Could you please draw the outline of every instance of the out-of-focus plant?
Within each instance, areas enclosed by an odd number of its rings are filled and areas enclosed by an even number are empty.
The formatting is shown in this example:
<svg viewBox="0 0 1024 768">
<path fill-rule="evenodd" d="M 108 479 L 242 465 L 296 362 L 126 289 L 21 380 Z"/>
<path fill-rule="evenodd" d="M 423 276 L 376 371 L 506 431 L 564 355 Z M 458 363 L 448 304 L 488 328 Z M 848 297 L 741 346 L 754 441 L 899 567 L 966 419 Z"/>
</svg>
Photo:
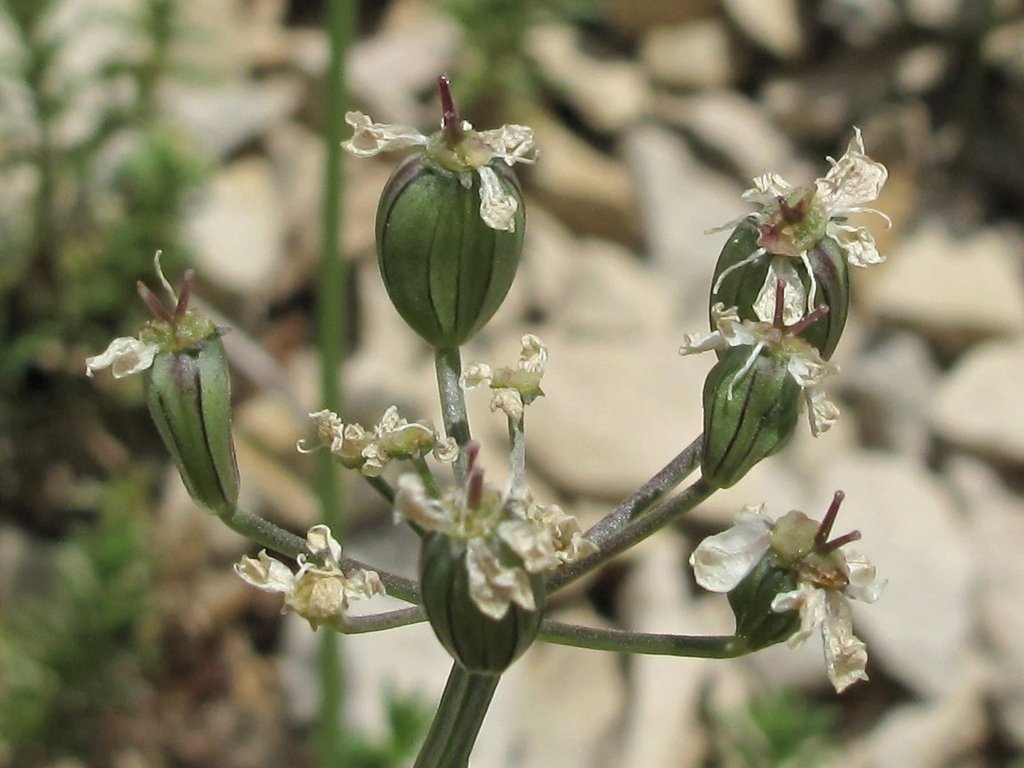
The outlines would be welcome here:
<svg viewBox="0 0 1024 768">
<path fill-rule="evenodd" d="M 830 744 L 835 743 L 836 712 L 834 707 L 808 702 L 790 690 L 780 690 L 765 693 L 754 697 L 739 710 L 715 717 L 716 733 L 716 755 L 711 764 L 717 768 L 813 768 L 824 763 Z"/>
<path fill-rule="evenodd" d="M 156 647 L 151 598 L 156 569 L 149 540 L 148 484 L 140 473 L 98 487 L 96 524 L 76 528 L 67 540 L 55 546 L 51 566 L 39 568 L 51 577 L 49 585 L 26 586 L 0 615 L 0 765 L 44 765 L 67 754 L 87 758 L 98 747 L 97 732 L 118 714 L 125 715 L 138 708 L 147 668 L 155 662 Z"/>
<path fill-rule="evenodd" d="M 0 432 L 12 441 L 0 452 L 0 497 L 19 510 L 46 505 L 39 495 L 28 492 L 40 486 L 41 456 L 52 456 L 53 445 L 44 443 L 51 423 L 65 419 L 81 388 L 77 373 L 82 353 L 125 322 L 123 307 L 131 305 L 134 283 L 147 272 L 154 251 L 163 248 L 174 265 L 184 250 L 180 230 L 181 213 L 187 197 L 204 176 L 204 165 L 187 140 L 160 118 L 158 92 L 171 70 L 172 51 L 179 33 L 179 0 L 138 0 L 127 16 L 102 14 L 58 0 L 1 0 L 0 29 L 10 41 L 10 56 L 0 64 L 0 90 L 4 105 L 0 113 L 0 250 Z M 98 61 L 82 63 L 81 45 L 91 34 L 114 35 L 124 44 L 109 45 Z M 80 466 L 82 448 L 65 431 L 61 459 Z"/>
<path fill-rule="evenodd" d="M 386 691 L 386 699 L 388 732 L 378 739 L 372 739 L 356 731 L 349 732 L 345 745 L 342 764 L 350 768 L 404 768 L 413 759 L 433 716 L 431 706 L 416 696 L 403 696 L 393 691 Z"/>
</svg>

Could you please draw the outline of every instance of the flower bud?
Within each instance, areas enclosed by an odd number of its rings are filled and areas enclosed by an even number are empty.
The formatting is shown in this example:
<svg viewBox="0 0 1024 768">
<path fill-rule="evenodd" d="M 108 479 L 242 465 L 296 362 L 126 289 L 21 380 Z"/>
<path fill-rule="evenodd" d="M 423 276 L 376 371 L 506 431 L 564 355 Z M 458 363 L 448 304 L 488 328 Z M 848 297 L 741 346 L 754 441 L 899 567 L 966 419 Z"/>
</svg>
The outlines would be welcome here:
<svg viewBox="0 0 1024 768">
<path fill-rule="evenodd" d="M 468 671 L 485 674 L 499 674 L 509 667 L 533 642 L 540 628 L 544 598 L 543 575 L 539 573 L 526 574 L 521 567 L 523 562 L 506 546 L 499 547 L 501 566 L 514 568 L 528 582 L 534 605 L 531 611 L 517 602 L 511 602 L 501 618 L 495 619 L 483 613 L 471 595 L 471 579 L 467 558 L 467 543 L 438 532 L 431 532 L 423 540 L 420 557 L 420 579 L 424 609 L 437 638 L 457 662 Z"/>
<path fill-rule="evenodd" d="M 760 353 L 751 360 L 752 347 L 738 346 L 729 348 L 709 373 L 703 389 L 704 429 L 702 464 L 703 479 L 715 487 L 726 488 L 735 484 L 758 462 L 782 449 L 795 431 L 801 387 L 789 373 L 786 361 L 769 354 Z"/>
<path fill-rule="evenodd" d="M 376 233 L 379 267 L 387 292 L 402 318 L 421 336 L 436 348 L 451 348 L 462 344 L 483 327 L 501 305 L 515 277 L 522 248 L 525 222 L 521 193 L 514 174 L 503 161 L 495 160 L 483 167 L 489 174 L 458 172 L 444 168 L 421 153 L 408 158 L 393 174 L 382 194 L 377 214 Z M 481 185 L 496 184 L 500 189 L 499 195 L 514 200 L 517 205 L 510 230 L 492 228 L 481 218 Z"/>
<path fill-rule="evenodd" d="M 812 281 L 803 259 L 765 253 L 759 258 L 752 258 L 763 247 L 759 244 L 760 234 L 755 219 L 746 219 L 736 227 L 720 254 L 713 277 L 710 305 L 721 302 L 726 306 L 736 306 L 741 320 L 767 321 L 772 318 L 757 315 L 755 305 L 764 292 L 773 258 L 784 259 L 795 272 L 807 297 L 812 294 Z M 832 237 L 823 236 L 805 252 L 814 277 L 814 305 L 806 308 L 807 313 L 822 305 L 829 306 L 829 312 L 798 334 L 816 348 L 824 359 L 831 359 L 846 324 L 850 300 L 848 267 L 842 248 Z"/>
<path fill-rule="evenodd" d="M 800 614 L 794 611 L 776 612 L 771 607 L 777 595 L 791 592 L 797 588 L 797 580 L 792 568 L 780 564 L 776 556 L 770 552 L 764 555 L 750 573 L 745 576 L 736 587 L 728 593 L 728 599 L 736 620 L 735 634 L 746 642 L 751 652 L 787 640 L 800 626 Z"/>
<path fill-rule="evenodd" d="M 195 501 L 217 513 L 233 508 L 238 503 L 239 477 L 230 426 L 230 382 L 223 344 L 217 334 L 176 351 L 159 351 L 145 375 L 147 406 L 164 442 L 172 455 L 184 484 Z"/>
</svg>

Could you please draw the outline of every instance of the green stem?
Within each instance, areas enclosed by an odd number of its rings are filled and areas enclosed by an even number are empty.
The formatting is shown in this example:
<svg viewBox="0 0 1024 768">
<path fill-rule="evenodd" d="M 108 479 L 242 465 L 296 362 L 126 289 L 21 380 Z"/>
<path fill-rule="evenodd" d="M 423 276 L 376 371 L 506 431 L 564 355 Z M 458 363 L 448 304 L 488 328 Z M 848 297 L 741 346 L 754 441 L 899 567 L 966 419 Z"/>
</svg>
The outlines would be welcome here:
<svg viewBox="0 0 1024 768">
<path fill-rule="evenodd" d="M 328 30 L 331 52 L 329 68 L 325 80 L 325 131 L 326 157 L 322 219 L 322 251 L 318 278 L 321 288 L 317 309 L 318 342 L 321 376 L 321 394 L 324 407 L 338 413 L 343 412 L 339 370 L 345 354 L 347 295 L 344 272 L 340 256 L 340 217 L 343 189 L 340 147 L 343 128 L 342 115 L 346 99 L 344 75 L 345 58 L 354 22 L 354 6 L 352 0 L 328 0 Z M 343 719 L 344 676 L 336 633 L 323 633 L 319 653 L 320 698 L 317 736 L 318 764 L 324 768 L 342 767 L 347 741 Z M 323 452 L 319 458 L 318 490 L 322 518 L 335 532 L 338 539 L 344 541 L 346 520 L 343 513 L 338 473 L 329 453 Z"/>
<path fill-rule="evenodd" d="M 555 644 L 606 651 L 702 658 L 734 658 L 752 652 L 745 640 L 736 636 L 695 636 L 633 632 L 616 629 L 602 629 L 572 625 L 545 619 L 542 624 L 538 639 Z"/>
<path fill-rule="evenodd" d="M 484 675 L 468 672 L 459 665 L 454 663 L 429 731 L 413 768 L 467 768 L 469 758 L 477 736 L 500 678 L 496 675 Z"/>
<path fill-rule="evenodd" d="M 572 582 L 643 540 L 667 525 L 679 516 L 690 511 L 712 495 L 716 489 L 699 477 L 693 484 L 679 494 L 645 513 L 637 515 L 623 526 L 603 531 L 599 537 L 593 537 L 589 531 L 585 536 L 601 548 L 594 555 L 563 566 L 548 580 L 547 587 L 549 594 Z"/>
<path fill-rule="evenodd" d="M 467 455 L 466 450 L 471 438 L 464 393 L 460 383 L 462 369 L 460 351 L 456 348 L 435 350 L 435 365 L 443 419 L 447 436 L 455 439 L 460 451 L 454 465 L 455 480 L 460 484 L 464 482 L 467 470 Z"/>
<path fill-rule="evenodd" d="M 391 485 L 382 477 L 371 477 L 363 475 L 366 481 L 389 505 L 393 505 L 395 496 L 395 492 Z"/>
<path fill-rule="evenodd" d="M 510 444 L 511 484 L 514 491 L 520 489 L 525 490 L 526 445 L 525 440 L 525 414 L 516 420 L 508 418 L 508 429 Z"/>
<path fill-rule="evenodd" d="M 420 478 L 427 492 L 431 497 L 436 499 L 440 497 L 440 492 L 434 475 L 427 464 L 424 457 L 412 457 L 411 461 L 416 472 Z"/>
<path fill-rule="evenodd" d="M 344 634 L 361 634 L 385 630 L 427 621 L 424 610 L 419 606 L 409 607 L 377 614 L 363 616 L 345 617 L 340 631 Z"/>
</svg>

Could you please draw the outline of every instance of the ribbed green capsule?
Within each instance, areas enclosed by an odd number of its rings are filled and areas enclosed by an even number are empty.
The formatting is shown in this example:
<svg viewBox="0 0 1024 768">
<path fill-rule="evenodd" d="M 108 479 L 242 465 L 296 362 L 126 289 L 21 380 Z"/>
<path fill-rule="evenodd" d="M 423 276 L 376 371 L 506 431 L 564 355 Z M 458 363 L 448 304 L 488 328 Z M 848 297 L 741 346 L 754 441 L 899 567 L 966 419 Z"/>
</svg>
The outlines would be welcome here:
<svg viewBox="0 0 1024 768">
<path fill-rule="evenodd" d="M 849 270 L 842 249 L 834 239 L 824 236 L 807 254 L 816 282 L 815 306 L 807 308 L 809 312 L 822 305 L 829 306 L 829 312 L 798 334 L 815 347 L 824 359 L 830 359 L 835 350 L 846 324 L 850 302 Z M 758 321 L 753 305 L 765 282 L 772 257 L 767 254 L 742 268 L 732 270 L 724 277 L 717 292 L 713 290 L 722 274 L 751 256 L 759 249 L 757 223 L 752 219 L 746 219 L 737 226 L 721 251 L 715 268 L 709 305 L 720 301 L 727 307 L 736 306 L 741 319 Z M 800 259 L 785 257 L 789 259 L 809 295 L 811 283 L 806 267 Z M 714 320 L 710 325 L 715 331 Z"/>
<path fill-rule="evenodd" d="M 800 626 L 799 614 L 795 611 L 775 612 L 771 608 L 773 600 L 777 595 L 795 590 L 798 586 L 792 569 L 782 566 L 774 554 L 768 552 L 755 567 L 727 596 L 736 620 L 735 634 L 745 641 L 750 650 L 757 650 L 787 640 Z"/>
<path fill-rule="evenodd" d="M 160 351 L 145 376 L 147 405 L 161 437 L 172 455 L 181 477 L 192 498 L 199 504 L 217 513 L 233 508 L 237 502 L 239 490 L 239 476 L 231 431 L 230 380 L 223 344 L 217 335 L 195 343 L 183 351 Z"/>
<path fill-rule="evenodd" d="M 752 349 L 746 346 L 730 348 L 708 374 L 703 390 L 704 430 L 702 453 L 702 473 L 704 480 L 716 487 L 726 488 L 735 484 L 758 462 L 782 449 L 791 437 L 796 427 L 801 388 L 789 373 L 785 362 L 765 353 L 760 353 L 751 367 L 741 376 L 736 376 L 747 365 Z"/>
<path fill-rule="evenodd" d="M 480 174 L 473 172 L 455 172 L 441 167 L 422 154 L 410 156 L 391 176 L 380 199 L 376 221 L 376 240 L 380 272 L 391 301 L 407 324 L 435 348 L 457 348 L 480 330 L 495 313 L 510 289 L 518 267 L 525 229 L 525 214 L 520 188 L 513 172 L 500 159 L 490 163 L 503 190 L 517 201 L 513 232 L 492 229 L 481 219 Z"/>
<path fill-rule="evenodd" d="M 528 611 L 513 603 L 501 620 L 495 620 L 482 613 L 472 600 L 465 560 L 465 544 L 441 533 L 432 532 L 423 539 L 420 557 L 420 576 L 423 606 L 437 638 L 457 662 L 468 671 L 484 674 L 501 674 L 533 643 L 540 627 L 545 595 L 542 576 L 538 574 L 529 575 L 537 609 Z M 507 551 L 506 557 L 516 557 Z"/>
</svg>

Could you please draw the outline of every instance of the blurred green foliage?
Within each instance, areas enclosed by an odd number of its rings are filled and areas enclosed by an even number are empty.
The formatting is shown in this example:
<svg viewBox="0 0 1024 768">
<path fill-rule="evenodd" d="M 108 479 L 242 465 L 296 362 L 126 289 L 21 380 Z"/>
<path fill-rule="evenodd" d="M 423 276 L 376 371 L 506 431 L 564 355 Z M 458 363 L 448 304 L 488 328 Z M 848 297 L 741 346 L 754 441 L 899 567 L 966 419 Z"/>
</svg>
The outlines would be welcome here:
<svg viewBox="0 0 1024 768">
<path fill-rule="evenodd" d="M 782 690 L 764 693 L 753 698 L 739 711 L 714 716 L 715 755 L 710 764 L 714 768 L 813 768 L 822 765 L 831 745 L 836 743 L 836 711 L 834 707 L 810 702 L 789 691 Z"/>
<path fill-rule="evenodd" d="M 340 763 L 349 768 L 403 768 L 412 762 L 432 720 L 433 708 L 429 703 L 417 697 L 402 696 L 389 690 L 386 695 L 388 732 L 381 739 L 371 739 L 357 732 L 349 733 L 345 745 L 345 754 Z"/>
<path fill-rule="evenodd" d="M 34 572 L 47 577 L 48 583 L 27 584 L 0 616 L 0 763 L 18 766 L 43 765 L 62 756 L 73 755 L 89 759 L 102 741 L 98 736 L 106 722 L 137 707 L 145 673 L 155 662 L 156 647 L 152 593 L 157 569 L 149 536 L 149 483 L 139 474 L 97 488 L 98 517 L 93 524 L 77 527 L 68 538 L 44 553 L 45 563 L 37 563 Z"/>
</svg>

